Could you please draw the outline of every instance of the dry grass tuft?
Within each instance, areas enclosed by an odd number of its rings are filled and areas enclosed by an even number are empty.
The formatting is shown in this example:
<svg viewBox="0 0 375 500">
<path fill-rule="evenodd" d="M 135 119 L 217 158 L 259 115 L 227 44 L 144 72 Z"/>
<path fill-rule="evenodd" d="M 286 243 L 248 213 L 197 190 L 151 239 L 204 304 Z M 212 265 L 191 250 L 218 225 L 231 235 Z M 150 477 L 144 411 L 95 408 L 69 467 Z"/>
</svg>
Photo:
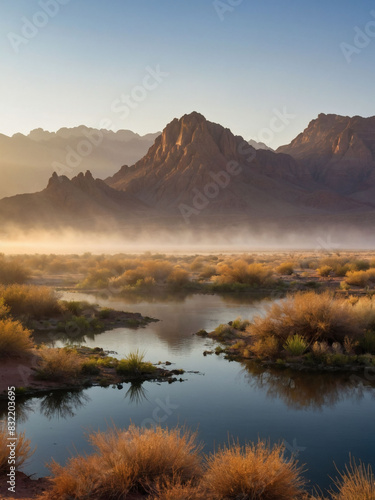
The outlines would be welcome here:
<svg viewBox="0 0 375 500">
<path fill-rule="evenodd" d="M 15 448 L 16 466 L 19 470 L 25 462 L 32 456 L 35 451 L 31 449 L 30 440 L 25 438 L 25 433 L 17 434 L 16 449 Z M 8 436 L 8 430 L 4 424 L 0 424 L 0 476 L 9 473 L 9 465 L 8 461 L 9 455 L 9 447 L 6 446 L 9 444 Z"/>
<path fill-rule="evenodd" d="M 9 318 L 0 319 L 0 358 L 18 356 L 23 356 L 31 353 L 32 349 L 35 347 L 31 336 L 32 334 L 30 330 L 24 328 L 22 324 Z"/>
<path fill-rule="evenodd" d="M 271 448 L 264 441 L 260 441 L 256 444 L 247 444 L 244 448 L 237 444 L 225 448 L 210 456 L 208 460 L 208 468 L 203 480 L 204 484 L 211 495 L 206 497 L 221 500 L 239 499 L 244 500 L 287 500 L 299 498 L 303 491 L 304 481 L 301 475 L 302 471 L 295 460 L 285 461 L 283 445 L 276 445 Z"/>
<path fill-rule="evenodd" d="M 40 357 L 39 367 L 37 372 L 40 379 L 47 380 L 67 380 L 76 379 L 80 373 L 81 373 L 84 361 L 74 350 L 67 348 L 48 348 L 44 346 L 37 351 Z"/>
<path fill-rule="evenodd" d="M 170 481 L 178 481 L 182 485 L 198 478 L 201 474 L 201 460 L 199 454 L 201 447 L 196 444 L 196 434 L 175 428 L 170 430 L 159 427 L 152 429 L 141 429 L 132 425 L 126 430 L 112 428 L 105 432 L 98 432 L 90 435 L 89 440 L 96 450 L 94 454 L 87 457 L 79 457 L 70 459 L 65 467 L 60 466 L 56 462 L 52 462 L 49 466 L 53 474 L 52 481 L 53 486 L 47 497 L 51 500 L 91 498 L 110 500 L 124 498 L 130 493 L 157 491 L 161 484 L 166 484 Z"/>
<path fill-rule="evenodd" d="M 340 477 L 336 479 L 335 484 L 339 492 L 331 492 L 331 496 L 332 500 L 375 500 L 375 477 L 370 464 L 366 467 L 362 462 L 356 463 L 354 459 L 350 459 L 350 465 L 346 465 L 344 473 L 340 473 Z"/>
<path fill-rule="evenodd" d="M 153 500 L 208 500 L 207 492 L 198 484 L 194 481 L 190 481 L 183 483 L 179 480 L 168 480 L 166 483 L 158 485 L 156 488 L 156 493 L 150 498 Z"/>
</svg>

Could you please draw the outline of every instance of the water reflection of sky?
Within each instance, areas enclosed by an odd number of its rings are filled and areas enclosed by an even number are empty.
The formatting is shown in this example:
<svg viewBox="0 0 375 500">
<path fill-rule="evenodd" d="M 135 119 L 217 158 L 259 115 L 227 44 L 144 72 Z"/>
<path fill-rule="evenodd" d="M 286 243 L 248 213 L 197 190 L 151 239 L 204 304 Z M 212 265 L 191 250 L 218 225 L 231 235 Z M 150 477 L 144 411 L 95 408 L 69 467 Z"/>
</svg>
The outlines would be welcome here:
<svg viewBox="0 0 375 500">
<path fill-rule="evenodd" d="M 251 302 L 246 298 L 230 303 L 216 296 L 197 296 L 175 303 L 140 303 L 135 305 L 110 301 L 110 306 L 143 313 L 163 320 L 138 330 L 120 329 L 97 335 L 93 340 L 87 339 L 87 345 L 97 345 L 119 352 L 121 356 L 137 348 L 147 351 L 147 358 L 154 362 L 171 360 L 175 367 L 194 371 L 199 370 L 199 374 L 187 373 L 183 376 L 187 381 L 171 384 L 146 382 L 137 386 L 125 384 L 120 388 L 91 388 L 84 391 L 50 393 L 30 400 L 18 399 L 19 430 L 25 429 L 37 451 L 27 469 L 28 473 L 46 474 L 45 463 L 53 457 L 62 463 L 70 456 L 68 450 L 91 451 L 84 437 L 87 430 L 104 429 L 113 422 L 122 428 L 132 422 L 138 425 L 150 425 L 154 422 L 169 426 L 185 424 L 192 429 L 198 429 L 199 437 L 206 443 L 205 452 L 212 451 L 217 445 L 228 441 L 229 435 L 243 442 L 265 437 L 273 442 L 285 440 L 287 454 L 298 452 L 300 460 L 308 467 L 307 478 L 324 486 L 329 484 L 328 475 L 335 476 L 334 461 L 340 469 L 349 457 L 349 452 L 366 462 L 374 462 L 373 452 L 375 441 L 372 425 L 375 406 L 374 389 L 360 374 L 353 377 L 345 375 L 291 372 L 287 370 L 272 370 L 264 371 L 254 364 L 231 362 L 215 355 L 203 357 L 202 351 L 213 345 L 212 341 L 193 336 L 193 332 L 203 328 L 210 329 L 239 315 L 246 317 L 262 311 L 264 305 L 258 301 Z"/>
</svg>

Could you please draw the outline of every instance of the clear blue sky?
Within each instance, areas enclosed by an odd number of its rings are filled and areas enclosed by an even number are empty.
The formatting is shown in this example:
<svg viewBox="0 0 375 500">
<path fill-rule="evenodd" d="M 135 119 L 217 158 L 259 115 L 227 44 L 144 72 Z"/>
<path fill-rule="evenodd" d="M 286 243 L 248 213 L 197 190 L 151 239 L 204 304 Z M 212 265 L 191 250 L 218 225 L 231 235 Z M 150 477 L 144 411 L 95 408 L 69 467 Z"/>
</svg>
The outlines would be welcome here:
<svg viewBox="0 0 375 500">
<path fill-rule="evenodd" d="M 16 132 L 28 133 L 31 129 L 40 127 L 51 130 L 83 124 L 97 128 L 107 118 L 109 127 L 130 129 L 142 134 L 160 130 L 172 119 L 195 110 L 246 138 L 262 138 L 262 130 L 270 125 L 275 109 L 296 115 L 267 141 L 274 147 L 288 142 L 321 112 L 338 114 L 371 116 L 375 114 L 374 84 L 375 78 L 375 12 L 375 3 L 362 0 L 317 0 L 313 1 L 279 0 L 139 0 L 60 0 L 48 0 L 58 6 L 59 13 L 39 15 L 46 0 L 2 0 L 0 4 L 0 72 L 1 119 L 0 132 L 10 135 Z M 161 77 L 153 89 L 141 89 L 148 68 L 158 68 L 169 75 Z M 354 44 L 355 26 L 372 31 L 359 50 Z M 344 41 L 357 49 L 348 63 L 339 46 Z M 30 28 L 25 38 L 24 18 L 46 26 Z M 120 103 L 122 97 L 131 96 L 131 105 Z M 220 16 L 217 10 L 224 9 L 228 9 Z"/>
</svg>

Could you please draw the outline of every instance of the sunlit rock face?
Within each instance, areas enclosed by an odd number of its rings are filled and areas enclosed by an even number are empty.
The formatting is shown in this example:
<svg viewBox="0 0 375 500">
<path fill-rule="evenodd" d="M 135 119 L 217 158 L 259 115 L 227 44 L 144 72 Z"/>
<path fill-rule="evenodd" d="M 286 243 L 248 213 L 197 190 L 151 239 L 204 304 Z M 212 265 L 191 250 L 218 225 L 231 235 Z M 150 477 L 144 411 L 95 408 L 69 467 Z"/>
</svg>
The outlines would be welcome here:
<svg viewBox="0 0 375 500">
<path fill-rule="evenodd" d="M 320 114 L 317 119 L 311 121 L 307 128 L 288 145 L 280 147 L 277 151 L 288 154 L 300 162 L 303 166 L 307 167 L 315 180 L 338 193 L 348 195 L 357 200 L 369 203 L 375 203 L 375 117 L 365 118 L 357 116 L 352 117 Z"/>
</svg>

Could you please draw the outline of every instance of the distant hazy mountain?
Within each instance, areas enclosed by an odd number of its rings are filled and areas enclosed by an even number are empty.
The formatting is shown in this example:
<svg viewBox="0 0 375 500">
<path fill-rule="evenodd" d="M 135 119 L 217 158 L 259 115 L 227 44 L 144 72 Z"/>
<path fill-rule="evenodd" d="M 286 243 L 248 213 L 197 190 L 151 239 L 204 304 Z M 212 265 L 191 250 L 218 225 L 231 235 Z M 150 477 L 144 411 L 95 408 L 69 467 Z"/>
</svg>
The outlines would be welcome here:
<svg viewBox="0 0 375 500">
<path fill-rule="evenodd" d="M 9 197 L 0 200 L 0 222 L 3 227 L 10 222 L 22 227 L 50 229 L 60 227 L 91 230 L 104 230 L 121 221 L 127 222 L 136 220 L 138 215 L 144 212 L 146 207 L 138 200 L 127 194 L 110 188 L 103 180 L 93 178 L 89 171 L 85 174 L 81 173 L 71 180 L 64 176 L 58 176 L 55 172 L 51 177 L 46 188 L 40 192 Z"/>
<path fill-rule="evenodd" d="M 55 133 L 38 129 L 31 131 L 29 135 L 16 134 L 11 137 L 0 134 L 0 198 L 24 192 L 34 192 L 43 188 L 54 171 L 70 178 L 85 170 L 90 169 L 96 177 L 103 178 L 113 173 L 125 162 L 134 163 L 144 155 L 152 144 L 159 133 L 140 136 L 128 130 L 113 131 L 91 129 L 84 126 L 73 128 L 63 128 Z"/>
<path fill-rule="evenodd" d="M 302 232 L 309 234 L 313 228 L 322 239 L 329 229 L 340 226 L 347 232 L 349 226 L 373 228 L 375 224 L 375 207 L 369 195 L 375 189 L 372 161 L 374 136 L 371 119 L 345 119 L 353 122 L 352 132 L 345 132 L 346 128 L 341 122 L 343 117 L 327 118 L 331 125 L 327 125 L 325 115 L 321 115 L 299 136 L 288 146 L 281 147 L 277 152 L 253 148 L 242 137 L 233 135 L 229 129 L 208 121 L 201 114 L 194 112 L 169 123 L 142 159 L 129 167 L 125 165 L 115 174 L 104 181 L 94 179 L 90 172 L 78 175 L 70 181 L 67 177 L 54 174 L 43 191 L 0 200 L 0 224 L 9 223 L 26 227 L 52 227 L 63 226 L 93 229 L 105 229 L 130 225 L 139 233 L 146 228 L 206 228 L 204 235 L 211 229 L 231 235 L 235 229 L 240 234 L 245 231 L 279 234 Z M 348 192 L 350 177 L 354 187 Z M 39 138 L 46 132 L 34 131 Z M 316 128 L 316 121 L 324 124 Z M 367 127 L 362 120 L 369 120 Z"/>
<path fill-rule="evenodd" d="M 262 149 L 267 150 L 274 151 L 273 149 L 268 146 L 264 143 L 262 142 L 258 142 L 252 139 L 247 142 L 255 149 L 258 150 L 258 149 Z"/>
</svg>

